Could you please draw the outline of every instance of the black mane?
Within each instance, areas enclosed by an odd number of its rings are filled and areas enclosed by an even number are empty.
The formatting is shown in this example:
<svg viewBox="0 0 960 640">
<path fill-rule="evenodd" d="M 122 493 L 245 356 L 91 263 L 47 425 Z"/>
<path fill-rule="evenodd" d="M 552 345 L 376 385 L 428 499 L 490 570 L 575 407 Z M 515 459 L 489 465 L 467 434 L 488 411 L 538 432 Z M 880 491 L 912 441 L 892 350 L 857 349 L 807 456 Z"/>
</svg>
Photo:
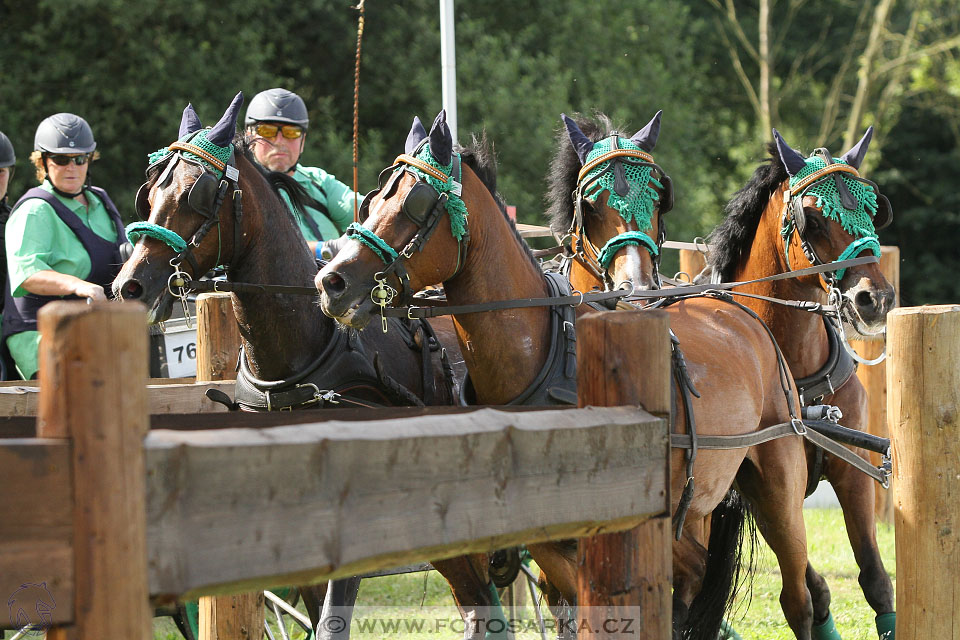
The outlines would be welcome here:
<svg viewBox="0 0 960 640">
<path fill-rule="evenodd" d="M 562 125 L 557 135 L 557 150 L 552 160 L 547 178 L 548 188 L 545 198 L 547 206 L 547 215 L 552 230 L 556 233 L 565 233 L 570 227 L 573 220 L 574 206 L 572 194 L 577 185 L 577 177 L 582 165 L 565 129 Z M 604 114 L 597 112 L 593 119 L 576 113 L 572 118 L 589 140 L 597 142 L 606 138 L 615 132 L 622 133 L 625 127 L 614 126 L 610 118 Z"/>
<path fill-rule="evenodd" d="M 772 195 L 788 177 L 786 170 L 781 161 L 775 144 L 770 142 L 767 146 L 769 157 L 761 163 L 745 186 L 735 193 L 724 209 L 725 218 L 711 233 L 708 239 L 711 248 L 708 254 L 708 262 L 714 272 L 719 274 L 723 281 L 730 281 L 736 268 L 751 246 L 762 215 Z"/>
<path fill-rule="evenodd" d="M 519 233 L 514 222 L 508 216 L 503 198 L 497 191 L 496 186 L 497 168 L 494 150 L 484 131 L 479 138 L 475 134 L 471 140 L 471 144 L 466 147 L 457 146 L 456 151 L 460 153 L 462 162 L 469 166 L 478 177 L 493 197 L 501 213 L 510 224 L 516 238 L 524 249 L 527 256 L 533 265 L 540 269 L 540 263 L 534 256 L 526 242 Z"/>
</svg>

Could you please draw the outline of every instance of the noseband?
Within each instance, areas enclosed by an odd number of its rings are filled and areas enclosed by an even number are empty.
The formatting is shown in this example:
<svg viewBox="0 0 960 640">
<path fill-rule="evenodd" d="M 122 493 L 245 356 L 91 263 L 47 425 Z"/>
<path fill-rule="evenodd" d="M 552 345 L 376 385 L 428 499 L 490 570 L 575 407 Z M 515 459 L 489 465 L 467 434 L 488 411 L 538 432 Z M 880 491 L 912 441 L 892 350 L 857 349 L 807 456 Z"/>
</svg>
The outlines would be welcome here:
<svg viewBox="0 0 960 640">
<path fill-rule="evenodd" d="M 385 282 L 392 273 L 399 281 L 399 302 L 405 304 L 412 300 L 414 292 L 410 287 L 408 274 L 403 263 L 417 252 L 422 251 L 425 244 L 436 230 L 446 210 L 449 197 L 448 191 L 439 191 L 416 171 L 422 172 L 439 181 L 450 186 L 449 192 L 459 198 L 462 192 L 462 172 L 460 155 L 454 152 L 449 174 L 409 154 L 402 154 L 396 158 L 394 164 L 381 171 L 377 188 L 366 195 L 358 213 L 361 223 L 352 223 L 347 229 L 345 235 L 356 240 L 374 252 L 384 262 L 385 268 L 373 276 L 378 283 L 371 292 L 372 301 L 383 310 L 398 295 L 398 291 Z M 407 193 L 401 205 L 401 212 L 418 227 L 415 234 L 399 253 L 374 232 L 361 224 L 369 217 L 370 202 L 377 194 L 383 192 L 385 198 L 390 196 L 403 176 L 408 173 L 415 177 L 416 183 Z M 463 234 L 458 239 L 458 261 L 454 276 L 459 273 L 465 261 L 469 240 L 469 232 L 464 218 Z"/>
<path fill-rule="evenodd" d="M 573 256 L 584 268 L 605 285 L 607 291 L 615 288 L 608 272 L 609 265 L 618 251 L 627 245 L 641 246 L 649 252 L 653 261 L 654 279 L 659 284 L 660 247 L 665 239 L 666 230 L 661 217 L 673 207 L 672 183 L 661 167 L 654 162 L 653 156 L 641 150 L 619 147 L 619 137 L 615 134 L 610 137 L 613 149 L 584 164 L 579 172 L 577 185 L 572 194 L 574 205 L 574 217 L 567 235 L 575 239 Z M 596 187 L 599 180 L 611 172 L 615 175 L 612 193 L 625 198 L 632 189 L 643 189 L 649 185 L 632 184 L 627 178 L 625 165 L 638 168 L 651 168 L 660 179 L 651 176 L 664 191 L 658 198 L 657 214 L 658 218 L 658 232 L 656 241 L 643 231 L 629 231 L 616 235 L 599 248 L 590 241 L 584 222 L 583 204 L 587 199 L 587 193 Z M 590 173 L 603 164 L 608 165 L 595 175 L 588 177 Z"/>
<path fill-rule="evenodd" d="M 235 233 L 234 248 L 235 253 L 241 242 L 242 192 L 239 188 L 239 171 L 235 164 L 235 149 L 231 143 L 229 157 L 225 162 L 206 149 L 191 142 L 202 130 L 187 141 L 177 141 L 168 146 L 160 158 L 151 163 L 146 172 L 167 163 L 155 184 L 163 186 L 169 180 L 177 163 L 182 160 L 200 167 L 203 171 L 188 191 L 187 201 L 191 208 L 206 219 L 187 241 L 174 231 L 147 221 L 150 212 L 147 199 L 151 186 L 149 181 L 145 182 L 138 191 L 136 198 L 136 212 L 143 221 L 130 224 L 126 229 L 128 237 L 134 243 L 142 236 L 152 237 L 166 243 L 177 254 L 169 261 L 175 270 L 175 275 L 182 272 L 180 267 L 185 259 L 192 270 L 192 277 L 197 278 L 203 275 L 193 252 L 213 227 L 220 225 L 220 210 L 229 189 L 233 188 L 232 198 L 235 215 L 234 229 Z M 192 154 L 195 158 L 187 157 L 184 153 Z"/>
</svg>

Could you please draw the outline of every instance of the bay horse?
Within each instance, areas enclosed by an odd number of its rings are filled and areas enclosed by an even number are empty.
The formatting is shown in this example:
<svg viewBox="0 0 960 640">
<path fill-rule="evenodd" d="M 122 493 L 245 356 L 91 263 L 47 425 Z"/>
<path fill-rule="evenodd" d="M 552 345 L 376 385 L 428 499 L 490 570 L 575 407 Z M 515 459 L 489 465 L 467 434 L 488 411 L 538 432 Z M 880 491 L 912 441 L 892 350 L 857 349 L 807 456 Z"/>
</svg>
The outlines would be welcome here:
<svg viewBox="0 0 960 640">
<path fill-rule="evenodd" d="M 725 218 L 709 237 L 708 265 L 716 282 L 744 281 L 859 255 L 865 251 L 881 254 L 875 231 L 892 222 L 891 205 L 874 184 L 860 178 L 858 171 L 874 132 L 871 126 L 859 142 L 837 159 L 824 150 L 816 150 L 808 159 L 790 147 L 775 129 L 767 160 L 758 167 L 747 184 L 734 195 L 725 208 Z M 803 391 L 805 403 L 835 405 L 843 412 L 842 425 L 864 431 L 869 414 L 866 393 L 841 343 L 842 338 L 818 316 L 762 299 L 745 297 L 744 301 L 769 325 Z M 835 490 L 844 515 L 847 533 L 860 571 L 859 582 L 868 603 L 876 613 L 876 625 L 880 639 L 893 638 L 895 622 L 893 586 L 883 564 L 876 541 L 874 480 L 828 453 L 818 465 L 816 452 L 808 450 L 813 482 L 825 475 Z M 895 292 L 876 263 L 835 272 L 744 286 L 742 292 L 774 298 L 836 304 L 848 336 L 860 339 L 882 339 L 887 312 L 895 305 Z M 824 582 L 809 580 L 820 625 L 832 626 L 829 590 Z M 820 173 L 821 181 L 805 184 L 816 173 L 838 168 L 836 173 Z M 868 455 L 861 449 L 853 449 L 866 460 Z"/>
<path fill-rule="evenodd" d="M 711 235 L 708 262 L 716 282 L 730 282 L 762 278 L 813 264 L 801 245 L 800 233 L 791 242 L 789 259 L 784 249 L 782 228 L 792 218 L 784 203 L 791 176 L 802 171 L 808 161 L 794 151 L 775 133 L 776 142 L 770 145 L 771 156 L 726 206 L 727 217 Z M 842 347 L 819 317 L 768 301 L 745 297 L 742 301 L 763 319 L 775 336 L 790 367 L 805 390 L 814 392 L 802 399 L 836 405 L 842 410 L 844 426 L 862 431 L 866 423 L 866 394 L 856 376 L 836 381 L 836 393 L 829 393 L 830 382 L 824 379 L 843 359 Z M 860 583 L 870 606 L 877 612 L 876 624 L 880 638 L 892 638 L 895 620 L 892 583 L 882 564 L 876 542 L 873 480 L 829 453 L 824 457 L 808 444 L 809 492 L 823 474 L 834 486 L 844 514 L 849 539 L 861 571 Z M 845 326 L 854 329 L 858 336 L 879 334 L 894 294 L 875 264 L 849 268 L 837 284 Z M 824 217 L 813 195 L 803 200 L 805 221 L 810 220 L 808 244 L 813 247 L 814 262 L 837 260 L 858 239 L 846 231 L 839 220 Z M 565 231 L 577 221 L 571 212 L 570 194 L 576 183 L 576 166 L 569 167 L 571 151 L 560 151 L 553 164 L 550 214 L 555 232 Z M 738 290 L 774 298 L 824 303 L 828 301 L 828 282 L 817 275 L 750 285 Z M 576 259 L 571 264 L 571 278 L 581 278 L 584 290 L 627 281 L 643 289 L 651 276 L 650 268 L 626 261 L 612 261 L 605 281 Z M 832 620 L 829 589 L 822 577 L 809 565 L 807 579 L 814 603 L 814 626 L 818 637 L 838 637 Z M 623 221 L 618 211 L 596 207 L 578 228 L 597 244 L 607 243 L 623 230 Z M 869 237 L 876 221 L 878 228 L 890 222 L 890 204 L 869 184 L 876 194 L 876 216 L 860 238 Z M 863 140 L 842 157 L 843 164 L 858 168 L 872 136 L 869 129 Z M 581 123 L 593 139 L 600 139 L 610 132 L 589 122 Z M 654 227 L 655 237 L 664 237 L 663 227 Z M 827 394 L 818 394 L 815 389 L 827 384 Z M 871 242 L 861 242 L 862 251 L 873 247 Z M 851 448 L 867 460 L 865 451 Z M 852 365 L 846 366 L 846 376 L 852 374 Z M 794 173 L 786 168 L 789 159 Z M 843 257 L 856 257 L 851 251 Z"/>
<path fill-rule="evenodd" d="M 177 142 L 152 157 L 145 184 L 137 195 L 138 208 L 149 223 L 127 227 L 143 232 L 112 286 L 119 300 L 138 300 L 148 305 L 151 323 L 168 318 L 174 295 L 167 283 L 176 270 L 197 278 L 219 264 L 227 265 L 227 281 L 311 287 L 318 267 L 293 218 L 277 193 L 284 188 L 297 200 L 296 182 L 284 174 L 266 171 L 256 163 L 245 139 L 235 136 L 237 115 L 243 100 L 240 93 L 212 129 L 204 129 L 190 104 L 184 111 Z M 231 294 L 243 346 L 241 369 L 256 387 L 263 381 L 296 380 L 300 373 L 317 362 L 317 354 L 326 354 L 334 363 L 362 368 L 352 358 L 366 354 L 366 369 L 342 378 L 343 371 L 333 372 L 343 380 L 342 398 L 361 404 L 400 404 L 408 395 L 420 399 L 431 397 L 431 404 L 454 404 L 456 399 L 437 351 L 430 350 L 422 333 L 419 338 L 395 323 L 390 333 L 345 331 L 321 312 L 315 296 L 237 292 Z M 449 581 L 460 611 L 466 614 L 476 606 L 491 606 L 483 556 L 435 561 L 433 566 Z M 325 589 L 321 586 L 302 590 L 315 629 Z M 461 361 L 451 325 L 436 322 L 438 339 L 452 354 L 454 362 Z M 381 374 L 407 390 L 402 392 L 377 384 Z M 311 393 L 297 408 L 323 406 Z M 423 358 L 434 360 L 424 378 Z M 217 157 L 207 157 L 218 150 L 223 153 L 218 172 Z M 177 246 L 176 238 L 188 238 L 192 241 Z M 285 390 L 272 387 L 275 399 Z"/>
<path fill-rule="evenodd" d="M 415 118 L 403 155 L 381 175 L 382 190 L 365 202 L 366 220 L 352 230 L 357 241 L 343 251 L 316 276 L 323 309 L 329 315 L 355 328 L 364 327 L 377 312 L 372 296 L 386 303 L 391 291 L 414 289 L 442 280 L 450 304 L 481 303 L 554 295 L 552 285 L 504 212 L 495 187 L 495 163 L 485 141 L 455 150 L 442 111 L 427 134 Z M 806 545 L 801 506 L 806 478 L 799 438 L 774 440 L 761 448 L 701 451 L 696 470 L 698 489 L 689 508 L 691 522 L 713 512 L 724 501 L 734 481 L 751 487 L 784 573 L 784 607 L 800 638 L 809 638 L 813 607 L 804 580 Z M 767 333 L 750 317 L 727 308 L 704 310 L 689 304 L 683 310 L 697 326 L 697 336 L 691 336 L 713 360 L 692 366 L 692 374 L 701 391 L 698 414 L 723 416 L 722 433 L 746 433 L 787 420 L 795 408 L 785 401 L 782 372 Z M 550 365 L 554 311 L 547 308 L 503 309 L 453 316 L 478 404 L 508 404 L 530 393 L 530 388 Z M 715 526 L 710 546 L 716 553 L 708 559 L 693 524 L 674 545 L 675 636 L 715 639 L 733 580 L 741 527 Z M 530 552 L 559 594 L 568 602 L 576 603 L 576 554 L 566 543 L 530 544 Z M 674 509 L 689 477 L 675 452 L 671 474 Z M 714 599 L 699 618 L 688 614 L 690 605 L 701 591 Z M 746 513 L 730 511 L 724 521 L 742 521 Z M 719 369 L 724 375 L 705 376 L 706 369 Z M 637 141 L 647 141 L 653 127 Z M 705 566 L 717 567 L 716 578 Z M 455 196 L 460 205 L 446 206 Z M 745 457 L 751 462 L 738 472 Z M 751 380 L 749 389 L 740 380 Z M 773 476 L 778 482 L 762 482 Z M 717 419 L 708 428 L 717 429 Z"/>
</svg>

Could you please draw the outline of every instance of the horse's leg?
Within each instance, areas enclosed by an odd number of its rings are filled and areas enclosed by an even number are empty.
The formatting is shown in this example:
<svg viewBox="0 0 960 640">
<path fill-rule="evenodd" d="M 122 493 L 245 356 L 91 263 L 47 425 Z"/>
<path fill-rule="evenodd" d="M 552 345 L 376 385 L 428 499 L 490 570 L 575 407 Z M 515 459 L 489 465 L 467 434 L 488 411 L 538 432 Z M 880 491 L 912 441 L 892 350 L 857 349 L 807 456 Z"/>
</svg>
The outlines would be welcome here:
<svg viewBox="0 0 960 640">
<path fill-rule="evenodd" d="M 325 595 L 319 623 L 315 626 L 316 640 L 347 640 L 350 636 L 350 628 L 354 606 L 357 598 L 361 579 L 357 576 L 329 581 Z"/>
<path fill-rule="evenodd" d="M 577 598 L 577 571 L 578 553 L 576 540 L 564 540 L 551 542 L 528 544 L 527 548 L 541 571 L 539 583 L 547 598 L 550 610 L 555 620 L 558 638 L 563 639 L 574 637 L 575 609 Z"/>
<path fill-rule="evenodd" d="M 549 581 L 545 573 L 541 570 L 538 582 L 539 588 L 544 595 L 551 613 L 556 623 L 556 640 L 572 640 L 576 639 L 575 628 L 575 615 L 572 604 L 565 599 L 558 588 Z"/>
<path fill-rule="evenodd" d="M 878 632 L 882 634 L 892 628 L 894 605 L 894 590 L 881 558 L 876 538 L 875 509 L 875 481 L 841 460 L 828 456 L 823 471 L 835 490 L 843 512 L 848 538 L 860 571 L 859 582 L 868 603 L 878 616 Z M 861 385 L 847 385 L 827 401 L 841 406 L 844 412 L 843 425 L 858 429 L 866 423 L 867 408 L 865 394 Z M 864 450 L 854 449 L 864 460 L 869 458 Z"/>
<path fill-rule="evenodd" d="M 673 583 L 673 597 L 672 614 L 673 638 L 682 638 L 682 632 L 687 626 L 690 608 L 695 597 L 700 590 L 706 569 L 707 551 L 690 530 L 689 526 L 685 526 L 680 541 L 673 541 L 672 548 Z"/>
<path fill-rule="evenodd" d="M 312 629 L 316 629 L 320 619 L 321 610 L 325 597 L 327 589 L 327 583 L 315 584 L 317 585 L 302 586 L 298 588 L 312 625 Z"/>
<path fill-rule="evenodd" d="M 496 633 L 498 625 L 488 625 L 489 620 L 503 616 L 496 590 L 489 577 L 487 570 L 488 556 L 484 554 L 474 554 L 469 556 L 462 556 L 432 562 L 433 566 L 449 583 L 454 599 L 464 623 L 464 640 L 478 640 L 507 637 L 506 632 Z M 488 627 L 494 630 L 487 634 Z"/>
<path fill-rule="evenodd" d="M 798 640 L 812 640 L 813 604 L 806 582 L 807 562 L 807 544 L 802 509 L 806 479 L 805 459 L 800 443 L 793 439 L 780 439 L 754 448 L 749 463 L 743 465 L 738 475 L 738 484 L 743 493 L 749 497 L 755 506 L 755 513 L 762 535 L 776 556 L 781 570 L 782 584 L 780 603 L 786 619 Z"/>
</svg>

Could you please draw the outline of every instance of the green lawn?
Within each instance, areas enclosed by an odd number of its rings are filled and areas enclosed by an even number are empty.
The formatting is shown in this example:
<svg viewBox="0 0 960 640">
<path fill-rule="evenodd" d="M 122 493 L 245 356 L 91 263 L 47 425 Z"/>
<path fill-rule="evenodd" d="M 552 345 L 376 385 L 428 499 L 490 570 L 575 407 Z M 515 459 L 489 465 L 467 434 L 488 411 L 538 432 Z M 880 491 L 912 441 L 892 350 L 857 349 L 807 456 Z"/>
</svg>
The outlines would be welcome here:
<svg viewBox="0 0 960 640">
<path fill-rule="evenodd" d="M 841 512 L 837 509 L 806 509 L 805 514 L 811 562 L 826 577 L 833 595 L 832 612 L 844 640 L 874 640 L 876 636 L 872 611 L 865 602 L 857 582 L 858 571 L 847 541 Z M 436 572 L 373 579 L 362 582 L 358 605 L 391 607 L 389 616 L 409 620 L 442 618 L 455 619 L 457 614 L 445 582 Z M 749 609 L 739 612 L 734 618 L 734 627 L 745 640 L 755 639 L 772 640 L 794 638 L 783 620 L 779 605 L 780 578 L 774 555 L 764 546 L 760 556 Z M 894 535 L 892 526 L 878 525 L 878 536 L 882 555 L 890 575 L 895 574 Z M 155 618 L 154 623 L 154 640 L 179 640 L 180 636 L 169 618 Z M 459 633 L 447 631 L 443 633 L 402 634 L 404 638 L 457 638 Z M 395 634 L 353 633 L 358 638 L 400 636 Z M 291 634 L 293 640 L 303 639 L 304 635 L 296 630 Z M 534 634 L 522 633 L 517 638 L 537 638 Z M 12 638 L 12 632 L 7 632 L 2 638 Z"/>
</svg>

